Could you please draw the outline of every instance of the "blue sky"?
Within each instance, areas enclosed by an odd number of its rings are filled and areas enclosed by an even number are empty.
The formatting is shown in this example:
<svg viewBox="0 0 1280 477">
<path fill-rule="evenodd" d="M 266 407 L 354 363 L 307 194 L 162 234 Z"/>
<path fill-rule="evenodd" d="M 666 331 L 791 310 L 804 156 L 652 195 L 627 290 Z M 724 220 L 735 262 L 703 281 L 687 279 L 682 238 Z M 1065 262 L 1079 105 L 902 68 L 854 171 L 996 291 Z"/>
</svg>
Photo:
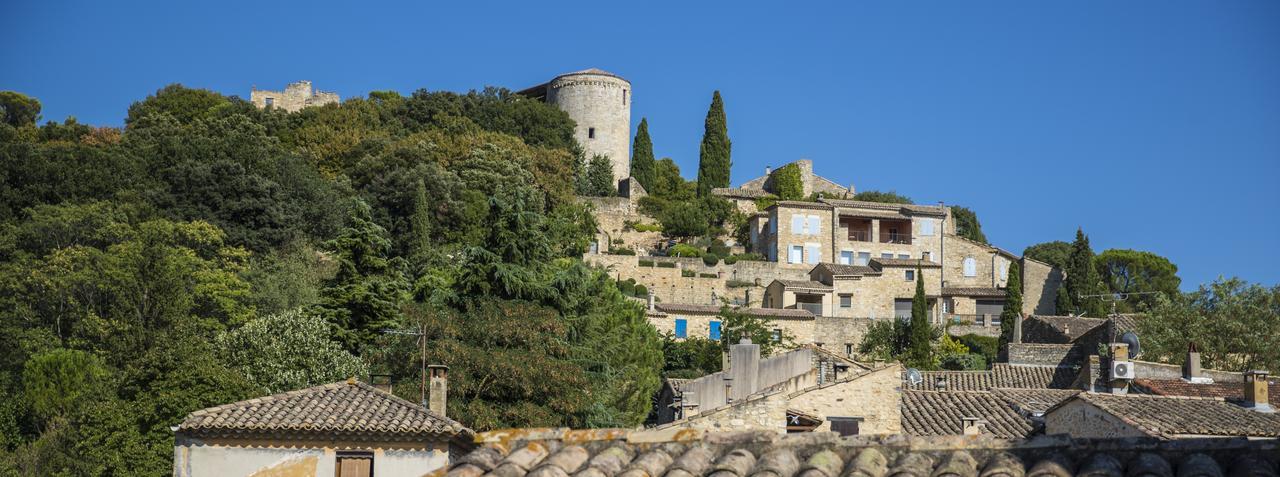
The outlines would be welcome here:
<svg viewBox="0 0 1280 477">
<path fill-rule="evenodd" d="M 382 89 L 463 91 L 491 84 L 519 89 L 571 70 L 597 66 L 631 79 L 634 91 L 633 125 L 648 117 L 657 155 L 673 157 L 690 178 L 695 171 L 703 118 L 713 89 L 724 94 L 733 149 L 735 184 L 796 158 L 812 158 L 820 175 L 863 189 L 895 190 L 926 204 L 942 200 L 975 208 L 992 243 L 1017 252 L 1038 241 L 1070 240 L 1079 225 L 1090 235 L 1095 249 L 1132 248 L 1156 252 L 1178 263 L 1186 289 L 1226 274 L 1270 285 L 1280 282 L 1280 21 L 1280 3 L 1271 0 L 1195 1 L 790 2 L 765 6 L 695 2 L 401 2 L 217 2 L 5 2 L 0 21 L 0 89 L 15 89 L 42 99 L 45 120 L 75 116 L 84 123 L 120 125 L 129 104 L 172 82 L 246 97 L 251 87 L 275 88 L 302 78 L 349 98 Z"/>
</svg>

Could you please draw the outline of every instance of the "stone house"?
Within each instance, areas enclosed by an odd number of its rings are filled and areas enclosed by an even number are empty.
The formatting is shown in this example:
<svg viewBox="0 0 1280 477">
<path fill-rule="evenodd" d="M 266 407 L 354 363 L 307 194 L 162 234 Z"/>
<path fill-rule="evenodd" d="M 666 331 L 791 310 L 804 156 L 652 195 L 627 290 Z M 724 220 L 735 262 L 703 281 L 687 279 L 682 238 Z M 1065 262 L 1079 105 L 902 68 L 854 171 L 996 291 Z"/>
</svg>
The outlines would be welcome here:
<svg viewBox="0 0 1280 477">
<path fill-rule="evenodd" d="M 550 477 L 554 476 L 681 477 L 1010 476 L 1130 475 L 1139 476 L 1273 475 L 1280 446 L 1275 440 L 1214 440 L 1171 442 L 1148 438 L 1097 440 L 1044 436 L 1031 439 L 998 439 L 985 436 L 869 436 L 843 437 L 833 432 L 782 434 L 770 431 L 736 432 L 712 432 L 688 429 L 642 430 L 604 429 L 582 430 L 554 429 L 515 429 L 482 433 L 475 438 L 478 448 L 432 477 Z"/>
<path fill-rule="evenodd" d="M 1074 438 L 1102 438 L 1149 437 L 1168 440 L 1177 439 L 1218 437 L 1280 438 L 1280 414 L 1249 409 L 1217 398 L 1201 398 L 1083 392 L 1047 410 L 1044 416 L 1046 434 L 1067 434 Z"/>
<path fill-rule="evenodd" d="M 258 90 L 255 86 L 251 91 L 250 102 L 260 109 L 270 107 L 290 112 L 296 112 L 307 107 L 339 103 L 340 99 L 337 93 L 313 90 L 311 81 L 304 80 L 288 84 L 283 91 Z"/>
<path fill-rule="evenodd" d="M 353 379 L 209 408 L 193 412 L 175 428 L 174 475 L 182 477 L 291 476 L 393 477 L 397 476 L 416 477 L 447 466 L 451 455 L 470 449 L 474 432 L 443 415 L 443 392 L 434 392 L 444 387 L 444 374 L 433 368 L 432 397 L 440 411 L 430 410 Z"/>
<path fill-rule="evenodd" d="M 776 169 L 766 167 L 764 175 L 750 180 L 735 188 L 719 188 L 713 189 L 712 193 L 729 201 L 740 211 L 747 214 L 759 212 L 756 202 L 759 198 L 774 197 L 776 190 L 774 185 L 777 172 L 793 165 L 798 168 L 802 187 L 802 195 L 806 197 L 816 193 L 835 198 L 849 198 L 854 192 L 853 186 L 845 187 L 831 180 L 813 173 L 813 161 L 808 159 L 801 159 L 784 165 Z"/>
<path fill-rule="evenodd" d="M 697 337 L 718 340 L 721 336 L 721 306 L 707 305 L 655 303 L 647 312 L 648 321 L 662 334 L 670 333 L 674 339 L 681 340 Z M 815 330 L 815 315 L 806 310 L 800 309 L 758 308 L 735 308 L 737 312 L 758 317 L 767 321 L 780 339 L 784 335 L 792 338 L 795 343 L 802 344 L 812 343 Z"/>
</svg>

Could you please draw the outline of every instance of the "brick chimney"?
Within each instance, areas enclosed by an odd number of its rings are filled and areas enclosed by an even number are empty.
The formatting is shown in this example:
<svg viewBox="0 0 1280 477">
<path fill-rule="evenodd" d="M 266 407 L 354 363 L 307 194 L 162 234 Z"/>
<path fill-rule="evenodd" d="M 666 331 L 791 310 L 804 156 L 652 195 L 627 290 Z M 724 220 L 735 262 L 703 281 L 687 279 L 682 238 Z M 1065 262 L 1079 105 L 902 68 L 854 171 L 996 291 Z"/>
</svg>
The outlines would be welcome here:
<svg viewBox="0 0 1280 477">
<path fill-rule="evenodd" d="M 442 365 L 428 365 L 429 381 L 429 410 L 441 416 L 447 416 L 446 411 L 448 379 L 448 366 Z"/>
<path fill-rule="evenodd" d="M 1270 406 L 1269 399 L 1269 390 L 1268 371 L 1262 370 L 1252 370 L 1245 372 L 1244 405 L 1247 408 L 1261 412 L 1271 413 L 1276 411 Z"/>
</svg>

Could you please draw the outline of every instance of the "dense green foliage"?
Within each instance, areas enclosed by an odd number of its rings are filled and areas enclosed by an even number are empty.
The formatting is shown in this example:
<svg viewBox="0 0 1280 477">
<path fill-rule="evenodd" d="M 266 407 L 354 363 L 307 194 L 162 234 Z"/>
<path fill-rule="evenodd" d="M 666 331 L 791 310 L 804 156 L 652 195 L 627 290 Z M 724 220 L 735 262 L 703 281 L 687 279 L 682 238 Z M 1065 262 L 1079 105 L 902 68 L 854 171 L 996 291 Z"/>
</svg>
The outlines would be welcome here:
<svg viewBox="0 0 1280 477">
<path fill-rule="evenodd" d="M 1016 321 L 1022 320 L 1023 297 L 1021 265 L 1017 262 L 1012 262 L 1007 270 L 1008 276 L 1005 291 L 1005 301 L 1001 316 L 999 343 L 999 349 L 1006 349 L 1008 343 L 1012 342 Z"/>
<path fill-rule="evenodd" d="M 758 316 L 745 313 L 726 305 L 721 307 L 719 315 L 722 319 L 721 330 L 721 349 L 727 352 L 730 346 L 747 339 L 760 346 L 761 357 L 767 357 L 795 346 L 794 337 L 782 330 L 775 340 L 774 330 L 768 321 Z"/>
<path fill-rule="evenodd" d="M 780 168 L 772 173 L 772 193 L 782 200 L 804 200 L 803 183 L 800 169 L 796 164 L 792 163 Z"/>
<path fill-rule="evenodd" d="M 873 190 L 867 190 L 855 193 L 851 199 L 861 201 L 904 204 L 912 204 L 913 202 L 910 198 L 899 194 L 894 191 L 885 192 Z"/>
<path fill-rule="evenodd" d="M 722 357 L 722 348 L 720 342 L 700 337 L 691 337 L 681 340 L 676 340 L 669 332 L 663 339 L 663 350 L 665 361 L 663 372 L 664 376 L 671 378 L 692 379 L 721 371 L 723 362 Z"/>
<path fill-rule="evenodd" d="M 574 199 L 575 187 L 589 172 L 573 139 L 573 122 L 555 107 L 494 89 L 464 94 L 418 91 L 408 98 L 388 91 L 291 114 L 214 93 L 172 85 L 130 107 L 124 129 L 90 127 L 70 120 L 35 126 L 39 103 L 16 94 L 0 94 L 6 122 L 0 125 L 0 350 L 0 475 L 155 475 L 171 472 L 173 433 L 168 429 L 194 410 L 263 394 L 327 382 L 370 371 L 393 374 L 398 394 L 417 400 L 420 354 L 412 339 L 384 332 L 430 324 L 429 361 L 452 366 L 451 414 L 478 430 L 509 426 L 634 426 L 643 421 L 663 363 L 659 336 L 607 275 L 578 261 L 597 229 L 589 209 Z M 662 162 L 655 164 L 654 189 L 693 196 L 693 188 Z"/>
<path fill-rule="evenodd" d="M 595 155 L 586 163 L 584 177 L 577 191 L 579 195 L 601 197 L 609 197 L 617 195 L 617 181 L 613 174 L 612 164 L 609 158 L 603 155 Z"/>
<path fill-rule="evenodd" d="M 1071 244 L 1063 241 L 1053 241 L 1033 245 L 1026 248 L 1023 253 L 1024 257 L 1039 261 L 1066 271 L 1072 249 Z"/>
<path fill-rule="evenodd" d="M 1117 311 L 1126 312 L 1149 310 L 1157 303 L 1157 295 L 1140 293 L 1156 292 L 1170 298 L 1178 296 L 1181 280 L 1177 275 L 1177 266 L 1166 258 L 1150 252 L 1122 249 L 1109 249 L 1096 256 L 1094 262 L 1104 284 L 1110 292 L 1120 294 L 1135 294 L 1117 303 Z"/>
<path fill-rule="evenodd" d="M 918 264 L 916 272 L 916 288 L 912 302 L 912 308 L 908 331 L 908 340 L 906 346 L 906 357 L 905 362 L 908 366 L 923 367 L 931 367 L 926 364 L 932 362 L 930 342 L 931 334 L 931 328 L 929 324 L 928 305 L 926 300 L 923 271 Z"/>
<path fill-rule="evenodd" d="M 1251 284 L 1236 278 L 1218 280 L 1191 293 L 1168 295 L 1156 295 L 1154 308 L 1139 323 L 1138 335 L 1142 338 L 1144 360 L 1182 363 L 1189 344 L 1195 344 L 1201 354 L 1202 364 L 1205 368 L 1237 371 L 1256 369 L 1280 369 L 1280 347 L 1276 347 L 1276 337 L 1280 336 L 1280 287 Z"/>
<path fill-rule="evenodd" d="M 1071 251 L 1064 269 L 1066 277 L 1062 288 L 1066 290 L 1065 294 L 1059 292 L 1057 308 L 1060 313 L 1067 312 L 1092 317 L 1105 317 L 1111 311 L 1101 296 L 1106 292 L 1094 262 L 1094 254 L 1089 244 L 1089 239 L 1079 228 L 1075 240 L 1071 245 Z"/>
<path fill-rule="evenodd" d="M 956 230 L 958 235 L 978 243 L 987 244 L 987 239 L 981 228 L 981 225 L 975 212 L 965 206 L 950 206 Z"/>
<path fill-rule="evenodd" d="M 727 125 L 723 102 L 719 90 L 713 93 L 712 101 L 705 120 L 704 133 L 700 147 L 699 166 L 697 178 L 697 197 L 709 197 L 712 189 L 730 187 L 731 153 L 731 143 L 728 134 Z"/>
<path fill-rule="evenodd" d="M 14 91 L 0 91 L 0 121 L 15 128 L 28 125 L 34 125 L 39 119 L 42 106 L 38 100 Z"/>
<path fill-rule="evenodd" d="M 636 135 L 633 142 L 630 174 L 636 180 L 648 191 L 655 187 L 657 178 L 656 161 L 653 151 L 653 144 L 648 131 L 647 119 L 643 117 L 638 126 Z"/>
</svg>

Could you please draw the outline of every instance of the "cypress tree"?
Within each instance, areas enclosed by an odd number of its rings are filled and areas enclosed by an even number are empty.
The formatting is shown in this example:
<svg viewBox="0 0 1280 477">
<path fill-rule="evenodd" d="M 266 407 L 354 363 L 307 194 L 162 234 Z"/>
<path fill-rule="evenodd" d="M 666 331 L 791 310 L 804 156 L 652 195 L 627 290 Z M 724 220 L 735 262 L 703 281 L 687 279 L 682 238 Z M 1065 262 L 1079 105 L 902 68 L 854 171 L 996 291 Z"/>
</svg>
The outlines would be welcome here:
<svg viewBox="0 0 1280 477">
<path fill-rule="evenodd" d="M 428 252 L 430 245 L 430 210 L 424 181 L 420 179 L 417 184 L 412 215 L 410 219 L 411 231 L 411 237 L 410 256 L 417 260 L 421 259 Z"/>
<path fill-rule="evenodd" d="M 727 125 L 721 96 L 718 90 L 713 93 L 713 98 L 705 120 L 704 134 L 700 148 L 700 160 L 697 181 L 697 196 L 702 197 L 710 195 L 711 190 L 715 188 L 729 187 L 730 183 L 731 153 L 731 144 L 727 131 Z"/>
<path fill-rule="evenodd" d="M 633 142 L 633 146 L 630 175 L 644 187 L 646 191 L 651 191 L 656 181 L 656 161 L 653 151 L 653 147 L 648 130 L 647 119 L 642 117 Z"/>
<path fill-rule="evenodd" d="M 1008 269 L 1008 278 L 1006 287 L 1004 308 L 1001 314 L 1001 332 L 999 346 L 1001 350 L 1007 350 L 1007 344 L 1013 341 L 1013 336 L 1015 320 L 1022 320 L 1021 312 L 1023 303 L 1021 277 L 1021 269 L 1019 263 L 1013 262 Z"/>
<path fill-rule="evenodd" d="M 932 367 L 930 343 L 931 339 L 931 332 L 928 320 L 928 309 L 922 270 L 918 264 L 916 272 L 916 289 L 912 303 L 912 311 L 909 331 L 908 362 L 916 367 L 927 368 Z"/>
<path fill-rule="evenodd" d="M 1072 250 L 1068 263 L 1066 282 L 1068 297 L 1073 304 L 1075 312 L 1094 317 L 1105 317 L 1107 313 L 1107 308 L 1100 296 L 1104 291 L 1101 281 L 1101 277 L 1094 264 L 1094 254 L 1090 246 L 1088 237 L 1078 228 L 1076 238 L 1072 245 Z"/>
</svg>

